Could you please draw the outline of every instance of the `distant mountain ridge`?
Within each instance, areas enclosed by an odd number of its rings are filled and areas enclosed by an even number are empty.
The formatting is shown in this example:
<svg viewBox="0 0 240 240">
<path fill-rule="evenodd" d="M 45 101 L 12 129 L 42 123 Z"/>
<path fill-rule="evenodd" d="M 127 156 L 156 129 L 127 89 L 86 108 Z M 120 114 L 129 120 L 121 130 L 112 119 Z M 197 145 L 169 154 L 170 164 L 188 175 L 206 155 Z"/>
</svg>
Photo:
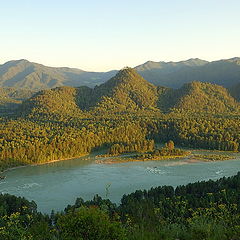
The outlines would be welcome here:
<svg viewBox="0 0 240 240">
<path fill-rule="evenodd" d="M 196 58 L 178 62 L 157 62 L 149 61 L 141 65 L 135 67 L 135 70 L 145 79 L 149 82 L 157 86 L 162 86 L 174 88 L 179 88 L 185 83 L 196 81 L 207 82 L 217 84 L 229 88 L 240 83 L 240 58 L 236 57 L 229 59 L 221 60 L 210 62 Z M 0 87 L 11 87 L 24 89 L 37 90 L 46 89 L 63 86 L 71 86 L 76 87 L 83 86 L 87 86 L 92 88 L 105 82 L 114 76 L 118 72 L 114 70 L 107 72 L 89 72 L 74 68 L 60 67 L 48 67 L 37 63 L 33 63 L 23 59 L 22 60 L 10 61 L 0 66 Z"/>
<path fill-rule="evenodd" d="M 177 88 L 181 87 L 185 83 L 196 81 L 207 82 L 216 84 L 221 85 L 225 87 L 230 87 L 240 82 L 240 58 L 230 58 L 232 59 L 221 60 L 210 62 L 199 59 L 190 59 L 186 61 L 176 62 L 148 62 L 135 68 L 145 79 L 151 82 L 156 85 L 160 85 L 168 87 Z"/>
<path fill-rule="evenodd" d="M 28 61 L 24 59 L 20 59 L 22 60 L 10 61 L 0 66 L 0 87 L 9 87 L 22 88 L 34 90 L 38 90 L 52 88 L 62 86 L 72 86 L 76 87 L 80 86 L 85 85 L 92 87 L 109 79 L 116 74 L 116 71 L 104 72 L 87 72 L 79 69 L 63 67 L 56 68 L 54 67 L 48 67 L 37 63 L 33 63 Z"/>
</svg>

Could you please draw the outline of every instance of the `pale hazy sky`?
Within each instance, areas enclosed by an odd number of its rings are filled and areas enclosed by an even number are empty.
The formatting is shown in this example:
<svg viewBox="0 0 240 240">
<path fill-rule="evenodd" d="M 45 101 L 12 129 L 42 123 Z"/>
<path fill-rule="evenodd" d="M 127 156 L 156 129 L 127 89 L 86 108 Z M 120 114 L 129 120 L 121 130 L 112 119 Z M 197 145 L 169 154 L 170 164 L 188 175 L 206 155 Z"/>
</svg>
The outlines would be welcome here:
<svg viewBox="0 0 240 240">
<path fill-rule="evenodd" d="M 114 69 L 119 69 L 125 66 L 135 66 L 149 60 L 158 61 L 175 61 L 198 57 L 207 60 L 213 60 L 237 56 L 240 57 L 240 0 L 114 0 L 16 0 L 6 1 L 0 0 L 0 64 L 13 59 L 25 59 L 51 66 L 62 66 L 75 67 L 86 70 L 104 71 Z"/>
</svg>

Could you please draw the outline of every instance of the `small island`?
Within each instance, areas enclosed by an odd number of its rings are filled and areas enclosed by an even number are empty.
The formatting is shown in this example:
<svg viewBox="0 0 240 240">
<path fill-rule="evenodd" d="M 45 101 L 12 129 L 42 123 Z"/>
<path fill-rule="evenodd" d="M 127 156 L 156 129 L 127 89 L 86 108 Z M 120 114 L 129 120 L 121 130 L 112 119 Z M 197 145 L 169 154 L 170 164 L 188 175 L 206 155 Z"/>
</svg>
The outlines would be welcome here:
<svg viewBox="0 0 240 240">
<path fill-rule="evenodd" d="M 155 148 L 151 142 L 147 144 L 145 142 L 145 149 L 149 150 L 144 152 L 136 151 L 124 151 L 124 147 L 118 144 L 119 147 L 116 147 L 116 145 L 114 145 L 109 149 L 108 154 L 100 155 L 97 156 L 97 158 L 102 158 L 96 160 L 96 163 L 103 163 L 107 164 L 118 163 L 126 162 L 139 161 L 149 161 L 162 160 L 185 157 L 191 154 L 191 152 L 190 151 L 186 151 L 178 148 L 175 148 L 174 141 L 170 140 L 161 148 Z M 128 147 L 130 146 L 125 146 L 125 149 L 132 149 Z M 122 149 L 122 151 L 116 151 L 117 148 Z M 119 156 L 121 155 L 119 154 L 125 154 L 123 155 Z"/>
<path fill-rule="evenodd" d="M 114 144 L 111 146 L 106 154 L 97 155 L 96 158 L 97 158 L 95 162 L 101 164 L 109 164 L 139 161 L 154 161 L 172 159 L 181 158 L 185 158 L 189 162 L 203 162 L 220 161 L 231 160 L 236 158 L 232 155 L 220 154 L 202 154 L 192 153 L 191 151 L 178 148 L 175 148 L 174 142 L 170 139 L 162 148 L 157 148 L 152 140 L 146 141 L 139 143 L 125 145 L 121 144 Z"/>
</svg>

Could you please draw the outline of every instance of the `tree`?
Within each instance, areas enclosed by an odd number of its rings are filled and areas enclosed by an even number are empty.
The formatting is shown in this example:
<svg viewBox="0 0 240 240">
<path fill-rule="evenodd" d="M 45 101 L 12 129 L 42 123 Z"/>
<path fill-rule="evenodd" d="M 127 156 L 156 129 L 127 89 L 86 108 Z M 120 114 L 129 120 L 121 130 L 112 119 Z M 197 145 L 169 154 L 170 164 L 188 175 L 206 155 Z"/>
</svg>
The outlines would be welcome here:
<svg viewBox="0 0 240 240">
<path fill-rule="evenodd" d="M 174 142 L 171 140 L 166 143 L 166 147 L 170 150 L 173 150 L 174 148 Z"/>
<path fill-rule="evenodd" d="M 115 221 L 111 221 L 108 215 L 99 209 L 95 207 L 88 208 L 82 207 L 75 211 L 67 213 L 66 215 L 60 216 L 57 222 L 57 226 L 59 230 L 60 236 L 64 239 L 73 240 L 77 239 L 100 240 L 105 239 L 114 240 L 121 240 L 125 239 L 125 233 L 120 223 Z"/>
</svg>

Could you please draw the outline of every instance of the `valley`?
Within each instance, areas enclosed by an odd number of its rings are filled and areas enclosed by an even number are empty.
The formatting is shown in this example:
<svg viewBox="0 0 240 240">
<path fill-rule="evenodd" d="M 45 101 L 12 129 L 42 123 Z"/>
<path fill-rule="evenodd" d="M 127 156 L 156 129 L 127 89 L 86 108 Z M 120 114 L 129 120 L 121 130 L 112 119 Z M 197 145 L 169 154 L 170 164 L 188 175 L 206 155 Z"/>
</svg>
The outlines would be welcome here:
<svg viewBox="0 0 240 240">
<path fill-rule="evenodd" d="M 239 190 L 240 144 L 240 106 L 237 87 L 229 88 L 214 83 L 194 81 L 185 83 L 178 88 L 154 85 L 146 80 L 134 69 L 126 67 L 115 74 L 112 78 L 93 88 L 86 86 L 59 86 L 55 88 L 35 89 L 27 89 L 7 87 L 1 88 L 0 117 L 0 166 L 2 173 L 0 183 L 1 194 L 3 223 L 12 231 L 10 223 L 16 219 L 19 225 L 18 230 L 22 228 L 23 218 L 29 217 L 35 220 L 28 223 L 30 227 L 22 232 L 27 236 L 30 230 L 33 237 L 37 234 L 59 239 L 57 234 L 64 234 L 56 226 L 64 227 L 61 222 L 66 218 L 74 219 L 78 213 L 94 217 L 97 213 L 101 220 L 108 219 L 110 225 L 119 224 L 115 231 L 131 238 L 145 233 L 147 237 L 162 234 L 167 231 L 167 236 L 174 234 L 175 238 L 181 233 L 195 236 L 195 226 L 203 218 L 212 229 L 216 221 L 226 234 L 237 236 L 237 224 L 239 216 L 237 195 Z M 208 229 L 204 225 L 199 228 L 204 232 Z M 168 230 L 177 226 L 183 230 Z M 217 214 L 208 216 L 209 211 Z M 6 232 L 0 231 L 1 237 Z M 201 62 L 203 67 L 208 63 Z"/>
</svg>

